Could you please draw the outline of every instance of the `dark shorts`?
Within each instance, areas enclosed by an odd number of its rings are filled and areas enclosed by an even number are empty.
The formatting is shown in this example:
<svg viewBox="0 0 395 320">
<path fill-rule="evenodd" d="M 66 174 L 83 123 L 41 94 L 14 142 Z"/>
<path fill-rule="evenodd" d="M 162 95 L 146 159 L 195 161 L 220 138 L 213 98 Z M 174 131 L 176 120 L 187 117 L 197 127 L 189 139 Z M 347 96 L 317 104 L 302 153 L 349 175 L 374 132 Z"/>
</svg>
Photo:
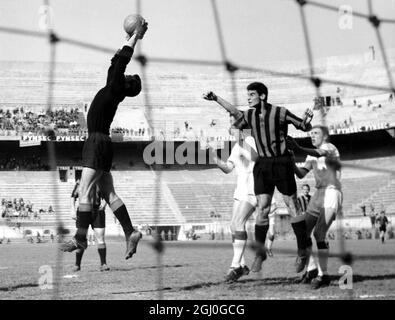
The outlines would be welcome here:
<svg viewBox="0 0 395 320">
<path fill-rule="evenodd" d="M 103 210 L 98 210 L 100 211 L 95 211 L 91 213 L 90 226 L 91 224 L 92 229 L 99 228 L 105 228 L 105 211 Z M 77 217 L 76 225 L 77 229 L 79 226 L 79 221 Z"/>
<path fill-rule="evenodd" d="M 102 133 L 94 132 L 95 133 L 90 133 L 88 138 L 85 142 L 83 148 L 82 154 L 82 158 L 83 166 L 97 170 L 101 170 L 106 172 L 110 172 L 112 164 L 113 154 L 113 150 L 111 138 L 107 135 Z"/>
<path fill-rule="evenodd" d="M 386 226 L 380 226 L 379 229 L 380 232 L 386 232 Z"/>
<path fill-rule="evenodd" d="M 266 194 L 272 194 L 276 186 L 281 194 L 289 196 L 295 194 L 297 190 L 294 174 L 294 165 L 290 156 L 286 155 L 274 158 L 258 158 L 253 169 L 254 181 L 254 187 L 255 195 Z"/>
</svg>

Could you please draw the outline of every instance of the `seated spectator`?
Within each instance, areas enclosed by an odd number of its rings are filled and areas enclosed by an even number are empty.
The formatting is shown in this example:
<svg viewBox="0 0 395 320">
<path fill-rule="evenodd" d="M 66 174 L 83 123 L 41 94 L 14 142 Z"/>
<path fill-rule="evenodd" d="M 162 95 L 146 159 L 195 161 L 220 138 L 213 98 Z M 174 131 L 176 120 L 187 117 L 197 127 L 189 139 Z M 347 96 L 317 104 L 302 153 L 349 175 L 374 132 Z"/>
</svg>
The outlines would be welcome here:
<svg viewBox="0 0 395 320">
<path fill-rule="evenodd" d="M 28 213 L 29 214 L 33 213 L 33 204 L 28 200 L 26 204 L 26 208 Z"/>
<path fill-rule="evenodd" d="M 4 203 L 3 205 L 2 203 L 0 211 L 2 219 L 3 218 L 5 218 L 7 213 L 6 207 Z"/>
<path fill-rule="evenodd" d="M 80 126 L 77 121 L 79 117 L 78 112 L 78 108 L 53 110 L 48 112 L 38 112 L 26 111 L 22 108 L 17 108 L 11 111 L 7 109 L 7 111 L 0 110 L 0 129 L 7 130 L 14 130 L 20 133 L 30 132 L 40 136 L 43 132 L 44 127 L 51 123 L 54 124 L 55 132 L 59 129 L 78 129 Z"/>
<path fill-rule="evenodd" d="M 360 206 L 363 216 L 366 216 L 366 205 L 364 204 Z"/>
<path fill-rule="evenodd" d="M 41 158 L 34 155 L 31 157 L 24 157 L 21 159 L 17 159 L 13 157 L 9 157 L 7 156 L 4 158 L 0 160 L 0 169 L 3 170 L 22 170 L 20 169 L 27 170 L 48 170 L 49 168 L 48 166 L 41 163 Z"/>
</svg>

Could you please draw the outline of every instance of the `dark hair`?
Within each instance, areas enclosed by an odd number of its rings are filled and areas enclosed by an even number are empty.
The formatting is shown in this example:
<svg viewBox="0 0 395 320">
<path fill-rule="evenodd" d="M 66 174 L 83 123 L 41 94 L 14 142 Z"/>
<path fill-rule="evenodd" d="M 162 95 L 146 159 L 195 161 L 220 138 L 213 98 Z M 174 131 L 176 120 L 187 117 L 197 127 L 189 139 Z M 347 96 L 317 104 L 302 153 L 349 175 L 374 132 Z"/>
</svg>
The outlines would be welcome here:
<svg viewBox="0 0 395 320">
<path fill-rule="evenodd" d="M 311 128 L 313 129 L 318 128 L 322 131 L 323 134 L 329 138 L 330 136 L 329 130 L 327 126 L 319 125 L 315 125 Z"/>
<path fill-rule="evenodd" d="M 134 75 L 126 75 L 125 78 L 125 95 L 129 97 L 133 97 L 138 95 L 141 91 L 142 88 L 141 81 L 140 77 L 136 74 Z"/>
<path fill-rule="evenodd" d="M 267 101 L 268 95 L 268 90 L 266 86 L 263 83 L 259 82 L 252 82 L 247 86 L 247 90 L 255 90 L 260 95 L 265 94 L 265 98 L 264 101 Z"/>
<path fill-rule="evenodd" d="M 307 184 L 303 184 L 302 187 L 303 188 L 304 187 L 308 187 L 309 191 L 310 189 L 310 188 L 309 184 L 305 183 Z"/>
</svg>

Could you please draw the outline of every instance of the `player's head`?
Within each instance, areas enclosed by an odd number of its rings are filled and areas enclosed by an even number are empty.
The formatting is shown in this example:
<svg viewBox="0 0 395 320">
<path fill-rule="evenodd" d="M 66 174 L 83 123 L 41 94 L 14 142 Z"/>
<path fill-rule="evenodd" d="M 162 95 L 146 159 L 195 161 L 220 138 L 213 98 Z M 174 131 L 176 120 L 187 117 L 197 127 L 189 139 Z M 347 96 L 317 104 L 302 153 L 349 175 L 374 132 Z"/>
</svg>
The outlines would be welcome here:
<svg viewBox="0 0 395 320">
<path fill-rule="evenodd" d="M 310 187 L 309 184 L 303 184 L 302 189 L 302 191 L 303 195 L 307 196 L 308 195 L 310 191 Z"/>
<path fill-rule="evenodd" d="M 140 77 L 136 74 L 134 75 L 126 75 L 125 78 L 125 95 L 129 97 L 133 97 L 138 95 L 141 91 L 142 87 L 141 85 L 141 81 Z"/>
<path fill-rule="evenodd" d="M 247 99 L 249 107 L 252 107 L 256 105 L 262 101 L 267 101 L 268 94 L 268 90 L 266 86 L 263 83 L 259 82 L 251 82 L 247 87 Z"/>
<path fill-rule="evenodd" d="M 313 126 L 310 132 L 310 135 L 313 146 L 317 147 L 317 148 L 321 146 L 324 143 L 329 141 L 329 131 L 327 127 L 325 126 L 320 125 L 317 125 Z"/>
</svg>

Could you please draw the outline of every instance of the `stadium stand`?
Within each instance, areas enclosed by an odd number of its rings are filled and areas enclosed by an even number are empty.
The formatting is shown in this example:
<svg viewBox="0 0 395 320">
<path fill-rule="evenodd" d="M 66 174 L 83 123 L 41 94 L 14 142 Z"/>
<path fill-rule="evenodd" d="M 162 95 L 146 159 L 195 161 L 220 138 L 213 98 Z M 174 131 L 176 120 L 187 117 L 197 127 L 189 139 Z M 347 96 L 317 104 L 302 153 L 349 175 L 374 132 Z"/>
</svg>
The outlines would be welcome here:
<svg viewBox="0 0 395 320">
<path fill-rule="evenodd" d="M 227 223 L 231 217 L 233 192 L 235 185 L 235 177 L 233 173 L 226 175 L 217 169 L 193 170 L 184 170 L 181 165 L 178 170 L 161 170 L 162 184 L 155 186 L 155 176 L 152 170 L 144 169 L 113 172 L 116 190 L 123 199 L 128 208 L 134 223 L 138 225 L 161 226 L 180 226 L 184 224 L 208 224 L 218 222 Z M 3 182 L 0 186 L 0 197 L 5 198 L 22 198 L 30 200 L 34 204 L 34 208 L 47 208 L 54 203 L 55 190 L 57 189 L 59 197 L 58 206 L 54 206 L 66 228 L 73 230 L 75 224 L 70 215 L 70 195 L 74 185 L 73 181 L 65 182 L 58 182 L 56 188 L 53 188 L 53 173 L 36 171 L 5 171 L 1 173 Z M 362 217 L 360 206 L 364 203 L 373 203 L 378 209 L 382 204 L 386 209 L 387 215 L 395 214 L 395 206 L 393 202 L 393 196 L 395 189 L 395 179 L 387 175 L 346 168 L 343 175 L 344 213 L 345 217 Z M 27 228 L 37 227 L 47 229 L 55 226 L 55 214 L 41 214 L 41 219 L 17 220 L 22 224 L 21 232 Z M 388 158 L 353 161 L 349 162 L 368 166 L 374 164 L 383 168 L 392 168 L 393 157 Z M 121 234 L 121 228 L 115 221 L 108 207 L 106 220 L 109 234 Z M 309 183 L 314 193 L 313 177 L 309 175 L 306 179 L 298 182 L 298 189 L 304 183 Z M 275 196 L 280 210 L 285 211 L 285 206 L 280 195 L 276 191 Z M 158 201 L 159 214 L 157 216 L 153 211 L 155 201 Z M 11 224 L 15 226 L 17 221 L 13 220 Z"/>
<path fill-rule="evenodd" d="M 235 97 L 228 81 L 228 73 L 215 67 L 189 66 L 178 66 L 176 72 L 171 66 L 151 64 L 148 72 L 151 110 L 143 109 L 143 96 L 125 100 L 120 107 L 113 123 L 112 132 L 114 141 L 150 140 L 152 135 L 164 140 L 199 140 L 202 136 L 228 139 L 229 116 L 220 108 L 208 105 L 200 96 L 208 87 L 239 105 L 245 107 L 245 88 L 247 84 L 258 79 L 263 79 L 270 88 L 269 100 L 274 104 L 284 105 L 297 115 L 302 114 L 307 107 L 313 107 L 316 93 L 309 81 L 273 75 L 269 73 L 238 71 Z M 136 224 L 146 225 L 180 225 L 186 223 L 213 223 L 212 211 L 219 220 L 228 221 L 230 217 L 235 178 L 233 174 L 225 175 L 218 170 L 195 166 L 149 167 L 142 162 L 142 147 L 137 145 L 130 147 L 119 147 L 115 153 L 113 173 L 116 189 L 127 205 Z M 320 88 L 322 95 L 330 105 L 325 105 L 326 119 L 334 134 L 341 134 L 386 129 L 395 123 L 393 113 L 394 101 L 389 99 L 388 94 L 370 90 L 326 84 Z M 106 70 L 104 65 L 69 63 L 57 63 L 53 96 L 53 110 L 59 110 L 53 119 L 59 116 L 57 135 L 86 135 L 86 116 L 92 97 L 105 81 Z M 40 62 L 0 62 L 0 119 L 0 140 L 9 140 L 24 133 L 16 118 L 12 127 L 5 127 L 6 110 L 22 109 L 34 118 L 38 117 L 46 103 L 47 82 L 36 79 L 47 79 L 48 64 Z M 12 163 L 4 148 L 0 153 L 0 162 L 3 166 L 0 196 L 9 198 L 20 197 L 31 200 L 38 207 L 48 208 L 54 195 L 52 172 L 24 171 L 14 172 L 9 170 L 37 170 L 37 167 L 25 165 L 23 148 L 16 149 L 11 156 L 16 159 Z M 362 171 L 345 170 L 343 174 L 344 212 L 346 216 L 360 216 L 360 205 L 367 200 L 378 207 L 381 203 L 387 208 L 387 214 L 395 213 L 395 207 L 392 202 L 395 183 L 391 176 Z M 387 86 L 387 77 L 384 69 L 378 66 L 382 61 L 372 61 L 366 54 L 318 59 L 315 64 L 315 75 L 323 78 Z M 80 165 L 80 154 L 82 142 L 64 143 L 56 147 L 58 166 L 74 167 Z M 54 208 L 67 228 L 74 228 L 74 221 L 70 218 L 69 199 L 74 182 L 57 182 L 59 194 L 59 206 Z M 304 62 L 282 62 L 269 63 L 272 70 L 306 74 L 308 70 Z M 393 169 L 392 158 L 365 160 L 351 157 L 354 163 Z M 44 166 L 48 163 L 45 145 L 32 150 Z M 45 215 L 36 224 L 55 226 L 55 216 Z M 110 212 L 107 216 L 107 225 L 115 231 L 120 231 Z M 150 170 L 160 170 L 162 182 L 156 187 L 154 173 Z M 157 220 L 152 208 L 154 201 L 158 201 L 159 214 Z M 298 133 L 290 126 L 290 135 L 306 137 L 305 133 Z M 285 204 L 276 192 L 275 198 L 283 211 Z M 388 50 L 390 61 L 395 61 L 395 50 Z M 313 187 L 312 177 L 308 176 L 306 180 Z M 317 110 L 314 121 L 320 121 Z"/>
<path fill-rule="evenodd" d="M 201 95 L 206 89 L 210 88 L 225 97 L 234 98 L 237 105 L 245 107 L 245 88 L 247 84 L 258 79 L 265 79 L 265 83 L 270 87 L 270 101 L 275 104 L 285 105 L 296 114 L 300 114 L 308 107 L 314 106 L 315 91 L 309 81 L 255 72 L 238 71 L 237 95 L 233 96 L 231 86 L 227 83 L 228 73 L 215 67 L 178 66 L 176 71 L 170 66 L 153 64 L 149 69 L 148 75 L 150 79 L 147 89 L 150 93 L 151 108 L 149 114 L 143 107 L 143 96 L 125 100 L 120 107 L 113 124 L 113 128 L 122 128 L 129 131 L 128 135 L 130 139 L 149 139 L 151 134 L 168 139 L 197 139 L 203 135 L 228 136 L 229 119 L 224 111 L 218 107 L 211 107 L 202 100 Z M 394 124 L 391 110 L 394 103 L 388 101 L 388 95 L 372 90 L 352 88 L 340 88 L 335 85 L 326 84 L 321 87 L 321 94 L 334 100 L 327 109 L 327 123 L 338 129 L 343 129 L 338 133 L 348 133 L 363 129 L 368 130 Z M 77 126 L 84 129 L 86 112 L 92 98 L 105 81 L 106 70 L 103 65 L 71 63 L 58 63 L 55 74 L 53 109 L 78 107 L 82 112 L 78 112 Z M 39 62 L 0 62 L 0 72 L 0 109 L 14 109 L 22 106 L 37 112 L 42 109 L 46 102 L 46 83 L 33 80 L 47 76 L 47 64 Z M 324 78 L 386 86 L 387 82 L 385 70 L 381 67 L 382 61 L 370 59 L 368 55 L 361 54 L 321 59 L 316 60 L 316 75 Z M 270 63 L 271 69 L 298 74 L 304 74 L 308 71 L 304 62 L 284 61 Z M 393 62 L 395 55 L 395 50 L 388 50 L 388 57 Z M 352 117 L 353 126 L 340 127 L 347 121 Z M 185 130 L 186 121 L 192 130 Z M 367 106 L 367 100 L 372 100 L 372 105 Z M 341 104 L 336 103 L 338 97 Z M 291 129 L 290 134 L 296 133 Z M 354 107 L 354 100 L 358 103 Z"/>
</svg>

